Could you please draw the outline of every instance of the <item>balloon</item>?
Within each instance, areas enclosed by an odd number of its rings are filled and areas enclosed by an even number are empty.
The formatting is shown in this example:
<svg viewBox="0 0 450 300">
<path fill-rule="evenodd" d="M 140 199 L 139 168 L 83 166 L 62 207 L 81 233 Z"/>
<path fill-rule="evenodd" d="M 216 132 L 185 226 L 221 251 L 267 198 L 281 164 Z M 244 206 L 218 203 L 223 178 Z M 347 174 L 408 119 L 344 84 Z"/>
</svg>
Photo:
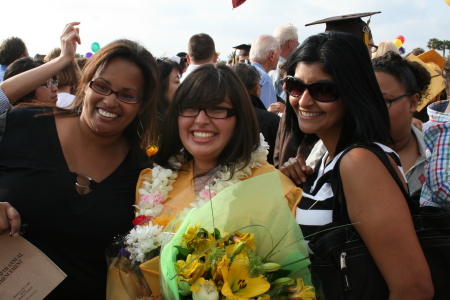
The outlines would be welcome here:
<svg viewBox="0 0 450 300">
<path fill-rule="evenodd" d="M 232 0 L 232 3 L 233 9 L 236 8 L 244 3 L 246 0 Z"/>
<path fill-rule="evenodd" d="M 396 39 L 392 42 L 399 48 L 402 47 L 402 41 L 400 39 Z"/>
<path fill-rule="evenodd" d="M 96 42 L 92 43 L 91 48 L 91 49 L 94 53 L 98 51 L 100 48 L 100 47 L 99 43 Z"/>
<path fill-rule="evenodd" d="M 445 3 L 450 6 L 450 0 L 444 0 Z"/>
<path fill-rule="evenodd" d="M 403 54 L 401 55 L 405 54 L 405 49 L 402 47 L 400 47 L 399 50 L 400 54 Z"/>
<path fill-rule="evenodd" d="M 88 51 L 85 55 L 86 58 L 89 58 L 93 56 L 93 53 L 89 52 Z"/>
<path fill-rule="evenodd" d="M 405 39 L 404 36 L 400 35 L 395 38 L 398 39 L 402 42 L 403 45 L 405 43 Z"/>
</svg>

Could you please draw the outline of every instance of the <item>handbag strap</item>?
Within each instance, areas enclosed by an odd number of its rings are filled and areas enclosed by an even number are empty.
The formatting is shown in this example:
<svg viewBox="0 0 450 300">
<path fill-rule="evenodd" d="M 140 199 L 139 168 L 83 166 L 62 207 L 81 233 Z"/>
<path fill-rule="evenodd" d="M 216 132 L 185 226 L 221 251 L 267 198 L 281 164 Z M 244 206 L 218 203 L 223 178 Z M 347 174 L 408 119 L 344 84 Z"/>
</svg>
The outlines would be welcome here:
<svg viewBox="0 0 450 300">
<path fill-rule="evenodd" d="M 345 198 L 342 187 L 342 183 L 339 170 L 340 162 L 344 155 L 354 148 L 363 148 L 369 150 L 377 156 L 387 169 L 396 182 L 403 194 L 407 202 L 410 211 L 412 215 L 419 213 L 419 209 L 415 202 L 411 198 L 409 194 L 391 163 L 386 152 L 377 144 L 373 143 L 374 144 L 359 144 L 353 145 L 344 150 L 344 151 L 337 161 L 333 169 L 332 177 L 337 180 L 332 180 L 332 186 L 333 194 L 337 197 L 341 194 L 341 201 L 334 201 L 333 214 L 333 221 L 340 221 L 344 224 L 350 224 L 351 222 L 348 213 Z M 400 162 L 397 156 L 393 155 L 392 157 L 398 164 Z"/>
<path fill-rule="evenodd" d="M 7 114 L 9 110 L 7 110 L 7 111 L 0 115 L 0 142 L 1 142 L 4 135 L 6 131 L 6 120 Z"/>
</svg>

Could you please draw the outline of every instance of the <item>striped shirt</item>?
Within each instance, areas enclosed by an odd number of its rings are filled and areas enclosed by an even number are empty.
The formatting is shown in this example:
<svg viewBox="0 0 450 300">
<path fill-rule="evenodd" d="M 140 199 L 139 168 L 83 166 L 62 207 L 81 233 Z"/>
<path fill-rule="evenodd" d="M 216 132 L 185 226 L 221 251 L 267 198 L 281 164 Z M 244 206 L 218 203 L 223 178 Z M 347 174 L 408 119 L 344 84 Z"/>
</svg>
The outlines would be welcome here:
<svg viewBox="0 0 450 300">
<path fill-rule="evenodd" d="M 2 89 L 0 87 L 0 114 L 1 114 L 7 110 L 7 109 L 11 108 L 11 105 L 8 98 L 7 97 L 4 93 Z"/>
<path fill-rule="evenodd" d="M 332 178 L 332 173 L 334 166 L 345 150 L 335 156 L 333 160 L 326 165 L 325 165 L 328 155 L 327 151 L 322 158 L 317 164 L 313 173 L 303 185 L 303 196 L 296 210 L 296 219 L 302 230 L 303 234 L 308 241 L 310 239 L 309 235 L 314 234 L 322 226 L 332 222 L 333 205 L 335 197 L 332 188 L 332 180 L 336 180 L 336 178 Z M 391 149 L 384 145 L 376 143 L 378 145 L 388 154 L 397 157 L 395 160 L 399 169 L 403 172 L 398 155 Z"/>
</svg>

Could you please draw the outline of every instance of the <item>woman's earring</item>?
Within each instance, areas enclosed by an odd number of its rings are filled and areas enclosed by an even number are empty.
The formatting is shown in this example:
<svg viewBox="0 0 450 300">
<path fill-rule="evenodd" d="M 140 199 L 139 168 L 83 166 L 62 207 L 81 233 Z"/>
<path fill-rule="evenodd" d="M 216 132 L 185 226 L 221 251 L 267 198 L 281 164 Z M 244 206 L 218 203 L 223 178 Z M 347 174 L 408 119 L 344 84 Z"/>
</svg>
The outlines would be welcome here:
<svg viewBox="0 0 450 300">
<path fill-rule="evenodd" d="M 140 114 L 138 114 L 139 124 L 137 128 L 137 133 L 140 139 L 142 139 L 142 135 L 144 133 L 144 128 L 141 121 L 141 117 Z M 142 134 L 139 132 L 139 128 L 140 129 L 142 130 Z"/>
</svg>

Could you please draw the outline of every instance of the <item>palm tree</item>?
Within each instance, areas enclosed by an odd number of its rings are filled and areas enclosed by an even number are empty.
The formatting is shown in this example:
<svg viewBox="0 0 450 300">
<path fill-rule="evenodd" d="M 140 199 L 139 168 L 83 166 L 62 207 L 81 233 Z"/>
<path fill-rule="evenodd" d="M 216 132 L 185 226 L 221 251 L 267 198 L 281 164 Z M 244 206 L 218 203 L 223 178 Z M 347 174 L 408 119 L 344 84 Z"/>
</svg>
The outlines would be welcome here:
<svg viewBox="0 0 450 300">
<path fill-rule="evenodd" d="M 439 50 L 443 50 L 443 57 L 445 57 L 445 50 L 448 49 L 450 50 L 450 40 L 443 40 L 442 43 L 442 49 Z"/>
<path fill-rule="evenodd" d="M 432 38 L 428 41 L 427 46 L 430 49 L 436 49 L 441 50 L 439 49 L 440 43 L 441 41 L 436 38 Z"/>
</svg>

